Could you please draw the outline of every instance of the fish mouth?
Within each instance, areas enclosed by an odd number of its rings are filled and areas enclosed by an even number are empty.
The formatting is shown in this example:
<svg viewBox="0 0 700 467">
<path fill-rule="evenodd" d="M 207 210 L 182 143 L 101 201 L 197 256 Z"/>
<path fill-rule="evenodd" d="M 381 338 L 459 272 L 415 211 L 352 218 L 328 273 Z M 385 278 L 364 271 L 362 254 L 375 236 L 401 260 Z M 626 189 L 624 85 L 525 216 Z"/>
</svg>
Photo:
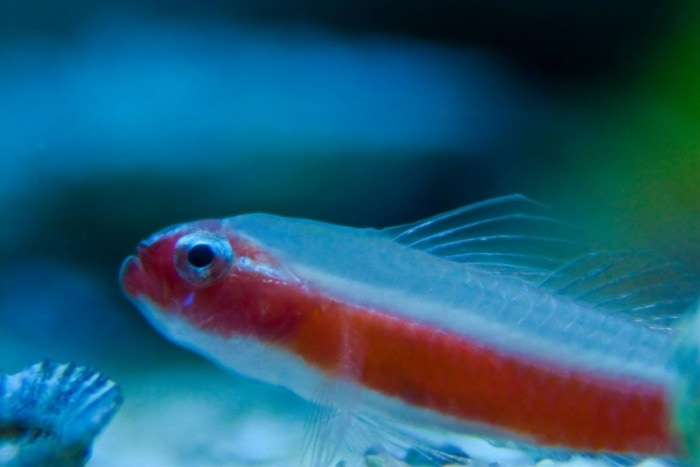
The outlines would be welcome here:
<svg viewBox="0 0 700 467">
<path fill-rule="evenodd" d="M 144 293 L 143 289 L 145 278 L 143 267 L 139 258 L 134 255 L 130 255 L 123 261 L 119 274 L 119 280 L 122 289 L 127 296 L 133 300 Z"/>
<path fill-rule="evenodd" d="M 146 293 L 146 287 L 148 283 L 148 276 L 145 271 L 144 266 L 144 260 L 147 264 L 152 258 L 152 253 L 151 248 L 160 235 L 159 233 L 144 241 L 139 242 L 135 255 L 129 255 L 124 261 L 121 266 L 119 274 L 119 281 L 124 292 L 129 298 L 134 299 Z"/>
</svg>

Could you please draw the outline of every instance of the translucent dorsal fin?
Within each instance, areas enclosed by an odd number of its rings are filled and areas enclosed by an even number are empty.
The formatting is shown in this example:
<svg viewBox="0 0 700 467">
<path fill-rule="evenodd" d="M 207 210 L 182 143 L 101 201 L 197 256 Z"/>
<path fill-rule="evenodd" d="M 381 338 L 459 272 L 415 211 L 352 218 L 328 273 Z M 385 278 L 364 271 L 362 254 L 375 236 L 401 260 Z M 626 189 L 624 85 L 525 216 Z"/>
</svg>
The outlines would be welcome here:
<svg viewBox="0 0 700 467">
<path fill-rule="evenodd" d="M 550 217 L 546 207 L 521 195 L 509 195 L 479 202 L 411 224 L 388 228 L 383 231 L 397 242 L 453 261 L 471 263 L 489 271 L 514 275 L 535 281 L 543 279 L 585 250 L 585 243 L 578 240 L 579 233 L 571 226 Z"/>
<path fill-rule="evenodd" d="M 698 290 L 691 276 L 678 264 L 661 260 L 646 252 L 618 252 L 610 253 L 590 252 L 582 232 L 551 217 L 546 207 L 521 195 L 509 195 L 476 203 L 411 224 L 385 229 L 385 233 L 398 243 L 430 253 L 452 261 L 467 263 L 487 272 L 517 276 L 552 292 L 612 313 L 622 315 L 656 329 L 671 331 L 696 299 Z"/>
<path fill-rule="evenodd" d="M 682 265 L 660 259 L 645 251 L 633 251 L 631 252 L 595 252 L 579 257 L 558 270 L 552 272 L 540 285 L 559 295 L 566 296 L 578 301 L 585 302 L 611 313 L 626 315 L 651 327 L 662 330 L 673 330 L 681 317 L 686 313 L 697 298 L 697 291 L 693 278 Z"/>
</svg>

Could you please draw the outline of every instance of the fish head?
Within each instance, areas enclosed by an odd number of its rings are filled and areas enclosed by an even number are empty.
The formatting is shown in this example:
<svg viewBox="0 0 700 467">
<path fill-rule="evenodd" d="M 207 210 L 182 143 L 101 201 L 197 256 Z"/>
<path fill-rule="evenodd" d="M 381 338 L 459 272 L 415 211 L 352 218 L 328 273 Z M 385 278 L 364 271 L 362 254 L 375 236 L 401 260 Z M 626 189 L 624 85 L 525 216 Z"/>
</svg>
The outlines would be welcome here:
<svg viewBox="0 0 700 467">
<path fill-rule="evenodd" d="M 120 283 L 125 294 L 155 326 L 168 336 L 173 322 L 184 323 L 206 332 L 212 331 L 227 337 L 236 334 L 259 334 L 275 337 L 287 332 L 293 316 L 284 309 L 272 306 L 295 280 L 293 275 L 288 273 L 276 258 L 255 242 L 238 233 L 224 220 L 205 220 L 174 226 L 160 231 L 138 245 L 136 255 L 129 256 L 123 263 L 120 274 Z M 271 310 L 281 310 L 274 314 Z"/>
</svg>

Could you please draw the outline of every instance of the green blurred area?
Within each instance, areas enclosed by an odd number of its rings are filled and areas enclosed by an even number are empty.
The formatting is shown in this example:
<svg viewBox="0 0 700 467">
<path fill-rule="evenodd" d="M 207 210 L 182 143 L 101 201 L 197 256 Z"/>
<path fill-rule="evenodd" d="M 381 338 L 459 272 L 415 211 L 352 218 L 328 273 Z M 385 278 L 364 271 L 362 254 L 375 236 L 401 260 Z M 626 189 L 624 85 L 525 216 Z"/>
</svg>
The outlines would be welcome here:
<svg viewBox="0 0 700 467">
<path fill-rule="evenodd" d="M 545 167 L 534 191 L 541 192 L 571 218 L 596 232 L 599 237 L 618 247 L 648 248 L 677 259 L 700 273 L 700 134 L 700 31 L 697 27 L 700 16 L 699 3 L 691 1 L 681 8 L 667 36 L 646 52 L 636 71 L 611 85 L 565 92 L 563 98 L 565 105 L 577 108 L 578 118 L 564 130 L 559 141 L 560 161 L 553 167 Z"/>
</svg>

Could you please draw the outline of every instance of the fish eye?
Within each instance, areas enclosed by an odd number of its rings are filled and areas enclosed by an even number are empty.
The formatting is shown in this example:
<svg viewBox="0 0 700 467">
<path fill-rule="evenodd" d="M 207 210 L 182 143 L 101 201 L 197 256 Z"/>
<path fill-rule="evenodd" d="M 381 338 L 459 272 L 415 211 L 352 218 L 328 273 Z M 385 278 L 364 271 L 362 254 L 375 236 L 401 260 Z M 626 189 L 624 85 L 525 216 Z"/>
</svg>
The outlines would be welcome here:
<svg viewBox="0 0 700 467">
<path fill-rule="evenodd" d="M 198 231 L 183 236 L 176 242 L 174 253 L 175 266 L 179 275 L 184 279 L 196 285 L 207 285 L 213 283 L 227 271 L 233 259 L 233 253 L 229 242 L 223 235 L 207 231 Z"/>
<path fill-rule="evenodd" d="M 203 243 L 199 243 L 190 248 L 187 254 L 187 260 L 192 267 L 201 268 L 208 266 L 215 260 L 215 254 L 210 245 Z"/>
</svg>

